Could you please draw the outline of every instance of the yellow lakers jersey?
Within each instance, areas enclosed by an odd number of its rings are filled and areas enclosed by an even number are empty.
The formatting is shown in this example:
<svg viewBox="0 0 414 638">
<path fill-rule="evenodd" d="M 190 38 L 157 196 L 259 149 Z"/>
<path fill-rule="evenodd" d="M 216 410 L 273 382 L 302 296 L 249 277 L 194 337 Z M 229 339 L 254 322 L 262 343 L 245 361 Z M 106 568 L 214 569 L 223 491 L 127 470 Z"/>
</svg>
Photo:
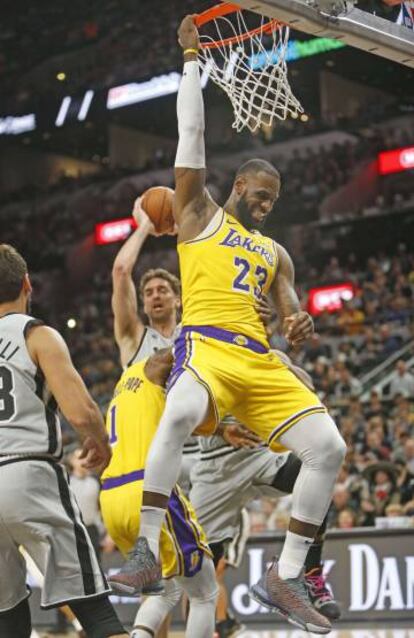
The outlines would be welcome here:
<svg viewBox="0 0 414 638">
<path fill-rule="evenodd" d="M 275 276 L 277 265 L 277 253 L 275 243 L 270 238 L 248 231 L 231 215 L 220 209 L 204 232 L 195 239 L 178 244 L 182 289 L 183 314 L 182 326 L 194 326 L 207 325 L 225 329 L 248 336 L 268 345 L 265 329 L 256 309 L 257 301 L 262 294 L 266 295 Z"/>
<path fill-rule="evenodd" d="M 165 394 L 163 388 L 151 382 L 144 373 L 145 359 L 127 368 L 121 377 L 115 389 L 114 394 L 107 413 L 106 425 L 113 452 L 112 458 L 101 479 L 118 476 L 144 468 L 148 451 L 164 409 L 165 403 Z"/>
</svg>

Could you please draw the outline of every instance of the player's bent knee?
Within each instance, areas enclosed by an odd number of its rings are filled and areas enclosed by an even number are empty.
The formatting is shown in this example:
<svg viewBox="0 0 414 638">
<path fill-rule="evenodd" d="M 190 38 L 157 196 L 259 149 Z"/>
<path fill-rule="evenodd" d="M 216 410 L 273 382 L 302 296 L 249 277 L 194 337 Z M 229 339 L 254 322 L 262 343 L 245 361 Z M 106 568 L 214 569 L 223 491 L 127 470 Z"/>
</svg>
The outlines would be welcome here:
<svg viewBox="0 0 414 638">
<path fill-rule="evenodd" d="M 330 440 L 325 453 L 324 461 L 326 466 L 334 468 L 339 468 L 343 461 L 345 457 L 347 449 L 346 443 L 337 430 L 334 437 L 333 435 Z"/>
<path fill-rule="evenodd" d="M 27 597 L 12 609 L 0 613 L 0 634 L 1 638 L 30 638 L 32 629 L 31 627 L 30 609 L 28 599 Z"/>
<path fill-rule="evenodd" d="M 84 599 L 72 602 L 68 605 L 78 619 L 89 638 L 109 638 L 113 636 L 128 634 L 120 622 L 107 596 L 96 599 Z"/>
</svg>

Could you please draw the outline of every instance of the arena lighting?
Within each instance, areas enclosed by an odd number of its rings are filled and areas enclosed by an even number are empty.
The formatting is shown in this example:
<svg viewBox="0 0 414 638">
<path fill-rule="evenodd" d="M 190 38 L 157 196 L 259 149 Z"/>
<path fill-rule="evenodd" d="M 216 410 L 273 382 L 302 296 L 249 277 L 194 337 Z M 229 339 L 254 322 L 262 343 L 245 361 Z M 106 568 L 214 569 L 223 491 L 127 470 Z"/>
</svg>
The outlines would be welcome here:
<svg viewBox="0 0 414 638">
<path fill-rule="evenodd" d="M 378 170 L 379 174 L 384 175 L 392 173 L 401 172 L 414 169 L 414 146 L 412 146 L 379 153 L 378 158 Z"/>
<path fill-rule="evenodd" d="M 313 288 L 308 291 L 308 312 L 314 316 L 315 316 L 326 310 L 333 312 L 339 310 L 342 306 L 343 300 L 351 300 L 354 296 L 355 292 L 352 282 L 345 282 L 339 284 Z"/>
<path fill-rule="evenodd" d="M 77 323 L 75 319 L 73 318 L 69 318 L 67 321 L 67 327 L 70 329 L 74 329 L 76 327 Z"/>
<path fill-rule="evenodd" d="M 108 222 L 96 224 L 95 227 L 95 245 L 103 245 L 124 240 L 128 237 L 132 230 L 134 230 L 137 226 L 133 217 L 129 217 Z"/>
<path fill-rule="evenodd" d="M 346 46 L 343 42 L 327 38 L 314 38 L 304 41 L 296 40 L 294 39 L 289 41 L 286 57 L 286 61 L 288 62 L 320 54 Z M 250 58 L 249 63 L 252 69 L 255 70 L 275 61 L 273 58 L 269 59 L 271 51 L 263 51 L 263 52 Z"/>
<path fill-rule="evenodd" d="M 155 76 L 148 81 L 131 83 L 111 88 L 108 92 L 107 103 L 106 105 L 108 110 L 119 108 L 161 97 L 176 93 L 178 90 L 181 78 L 181 74 L 177 72 L 171 72 L 171 73 Z M 204 70 L 201 77 L 202 88 L 206 87 L 208 80 L 208 70 Z"/>
<path fill-rule="evenodd" d="M 59 72 L 56 77 L 60 81 L 64 81 L 66 78 L 66 74 L 63 72 Z"/>
<path fill-rule="evenodd" d="M 32 131 L 36 129 L 36 118 L 34 113 L 21 116 L 12 116 L 0 117 L 0 135 L 16 135 Z"/>
</svg>

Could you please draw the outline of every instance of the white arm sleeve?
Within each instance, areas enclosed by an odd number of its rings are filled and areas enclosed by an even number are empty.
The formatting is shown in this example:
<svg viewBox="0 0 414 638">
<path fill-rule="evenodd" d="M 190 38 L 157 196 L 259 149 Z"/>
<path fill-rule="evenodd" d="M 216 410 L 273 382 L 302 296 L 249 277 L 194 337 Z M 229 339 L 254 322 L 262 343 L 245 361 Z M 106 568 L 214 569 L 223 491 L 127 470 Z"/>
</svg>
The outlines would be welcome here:
<svg viewBox="0 0 414 638">
<path fill-rule="evenodd" d="M 179 138 L 175 163 L 175 167 L 181 167 L 197 169 L 201 169 L 205 168 L 205 154 L 204 131 L 205 127 L 204 118 L 204 107 L 198 61 L 187 61 L 184 65 L 183 74 L 178 93 L 177 100 L 177 113 Z"/>
</svg>

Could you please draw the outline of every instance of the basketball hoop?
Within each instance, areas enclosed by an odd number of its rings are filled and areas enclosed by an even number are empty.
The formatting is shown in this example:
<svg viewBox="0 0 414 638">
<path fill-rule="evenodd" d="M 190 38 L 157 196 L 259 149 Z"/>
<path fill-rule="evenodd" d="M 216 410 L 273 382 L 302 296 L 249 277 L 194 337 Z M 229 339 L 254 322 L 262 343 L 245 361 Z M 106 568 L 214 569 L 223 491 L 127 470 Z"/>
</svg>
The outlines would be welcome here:
<svg viewBox="0 0 414 638">
<path fill-rule="evenodd" d="M 289 27 L 282 22 L 242 10 L 239 6 L 229 3 L 222 3 L 198 15 L 195 22 L 200 32 L 200 63 L 204 71 L 228 96 L 232 104 L 234 115 L 233 127 L 238 133 L 246 127 L 253 132 L 262 126 L 271 126 L 275 118 L 285 120 L 290 113 L 296 115 L 304 111 L 300 103 L 295 97 L 288 82 L 286 58 L 289 38 Z"/>
</svg>

